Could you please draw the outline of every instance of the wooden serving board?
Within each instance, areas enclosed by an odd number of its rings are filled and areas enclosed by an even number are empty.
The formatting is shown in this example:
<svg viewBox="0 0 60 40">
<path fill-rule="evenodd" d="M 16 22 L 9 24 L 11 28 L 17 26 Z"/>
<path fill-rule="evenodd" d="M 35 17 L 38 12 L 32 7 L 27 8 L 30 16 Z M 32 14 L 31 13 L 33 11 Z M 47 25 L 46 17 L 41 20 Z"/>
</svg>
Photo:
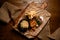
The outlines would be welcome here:
<svg viewBox="0 0 60 40">
<path fill-rule="evenodd" d="M 23 15 L 18 19 L 17 23 L 13 26 L 11 27 L 15 28 L 13 29 L 17 31 L 28 38 L 33 38 L 38 35 L 38 33 L 42 30 L 44 26 L 47 22 L 49 19 L 51 15 L 47 10 L 44 10 L 38 7 L 38 4 L 36 7 L 36 4 L 29 4 L 29 6 L 27 7 L 23 13 Z M 28 31 L 24 33 L 20 32 L 17 28 L 20 21 L 23 17 L 26 12 L 31 11 L 33 10 L 36 11 L 38 15 L 39 15 L 42 20 L 42 24 L 37 28 L 36 27 L 35 31 L 29 31 L 28 29 Z"/>
</svg>

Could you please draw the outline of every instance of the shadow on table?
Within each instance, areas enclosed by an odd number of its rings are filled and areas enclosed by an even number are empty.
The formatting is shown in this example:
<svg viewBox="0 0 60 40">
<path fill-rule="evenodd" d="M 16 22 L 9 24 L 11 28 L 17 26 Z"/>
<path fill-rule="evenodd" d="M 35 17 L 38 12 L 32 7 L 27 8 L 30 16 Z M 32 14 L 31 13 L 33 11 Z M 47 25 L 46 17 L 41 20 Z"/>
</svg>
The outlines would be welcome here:
<svg viewBox="0 0 60 40">
<path fill-rule="evenodd" d="M 0 21 L 0 25 L 2 25 L 6 26 L 7 24 L 7 23 L 1 20 Z"/>
<path fill-rule="evenodd" d="M 21 37 L 26 39 L 27 40 L 34 40 L 34 38 L 29 39 L 23 35 L 13 29 L 12 31 L 11 29 L 12 32 L 16 34 L 21 36 Z"/>
</svg>

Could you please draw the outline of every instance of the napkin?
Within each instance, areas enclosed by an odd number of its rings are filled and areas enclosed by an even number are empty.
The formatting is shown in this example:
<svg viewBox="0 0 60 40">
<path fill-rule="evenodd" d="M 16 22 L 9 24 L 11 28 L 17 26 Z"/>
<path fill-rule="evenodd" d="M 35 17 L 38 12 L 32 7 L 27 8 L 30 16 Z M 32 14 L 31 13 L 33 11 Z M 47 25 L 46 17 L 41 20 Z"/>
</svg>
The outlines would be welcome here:
<svg viewBox="0 0 60 40">
<path fill-rule="evenodd" d="M 17 18 L 27 5 L 23 5 L 19 6 L 19 7 L 8 2 L 5 2 L 0 9 L 0 20 L 2 20 L 8 23 L 10 20 L 8 13 L 9 15 L 8 10 L 9 9 L 12 19 L 15 20 Z"/>
</svg>

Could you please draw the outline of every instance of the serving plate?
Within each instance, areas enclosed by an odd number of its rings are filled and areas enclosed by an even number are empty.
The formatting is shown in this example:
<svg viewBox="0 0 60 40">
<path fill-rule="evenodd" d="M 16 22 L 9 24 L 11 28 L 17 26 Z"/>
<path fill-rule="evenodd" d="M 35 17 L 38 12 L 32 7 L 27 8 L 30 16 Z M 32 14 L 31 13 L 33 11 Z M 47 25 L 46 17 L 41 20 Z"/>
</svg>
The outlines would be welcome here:
<svg viewBox="0 0 60 40">
<path fill-rule="evenodd" d="M 27 37 L 28 38 L 33 38 L 39 34 L 44 27 L 47 22 L 51 16 L 51 14 L 46 10 L 42 9 L 37 6 L 35 5 L 37 4 L 30 4 L 26 9 L 22 16 L 19 18 L 17 23 L 13 26 L 12 26 L 14 30 Z M 42 21 L 42 23 L 39 27 L 34 30 L 36 31 L 33 31 L 29 30 L 24 33 L 19 31 L 18 27 L 17 29 L 19 23 L 23 18 L 26 13 L 30 11 L 32 11 L 32 10 L 36 11 L 36 12 L 39 16 Z"/>
</svg>

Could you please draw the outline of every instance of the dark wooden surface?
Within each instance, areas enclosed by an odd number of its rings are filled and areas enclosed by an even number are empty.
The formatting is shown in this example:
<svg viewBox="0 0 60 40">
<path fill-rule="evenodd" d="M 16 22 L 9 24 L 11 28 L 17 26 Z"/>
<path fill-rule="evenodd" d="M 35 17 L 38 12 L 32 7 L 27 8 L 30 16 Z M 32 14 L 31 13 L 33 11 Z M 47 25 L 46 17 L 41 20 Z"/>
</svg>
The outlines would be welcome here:
<svg viewBox="0 0 60 40">
<path fill-rule="evenodd" d="M 50 29 L 52 34 L 59 26 L 60 28 L 60 1 L 58 0 L 48 0 L 47 3 L 48 1 L 48 5 L 47 9 L 51 14 L 52 15 L 50 19 Z M 0 40 L 27 40 L 27 39 L 18 33 L 14 31 L 12 31 L 12 27 L 11 26 L 4 23 L 4 25 L 1 21 L 0 23 Z M 35 40 L 37 40 L 36 37 Z M 1 3 L 0 6 L 2 3 L 1 1 Z"/>
<path fill-rule="evenodd" d="M 52 34 L 56 29 L 60 27 L 60 0 L 48 0 L 48 5 L 47 10 L 51 13 L 50 26 L 50 30 Z"/>
</svg>

